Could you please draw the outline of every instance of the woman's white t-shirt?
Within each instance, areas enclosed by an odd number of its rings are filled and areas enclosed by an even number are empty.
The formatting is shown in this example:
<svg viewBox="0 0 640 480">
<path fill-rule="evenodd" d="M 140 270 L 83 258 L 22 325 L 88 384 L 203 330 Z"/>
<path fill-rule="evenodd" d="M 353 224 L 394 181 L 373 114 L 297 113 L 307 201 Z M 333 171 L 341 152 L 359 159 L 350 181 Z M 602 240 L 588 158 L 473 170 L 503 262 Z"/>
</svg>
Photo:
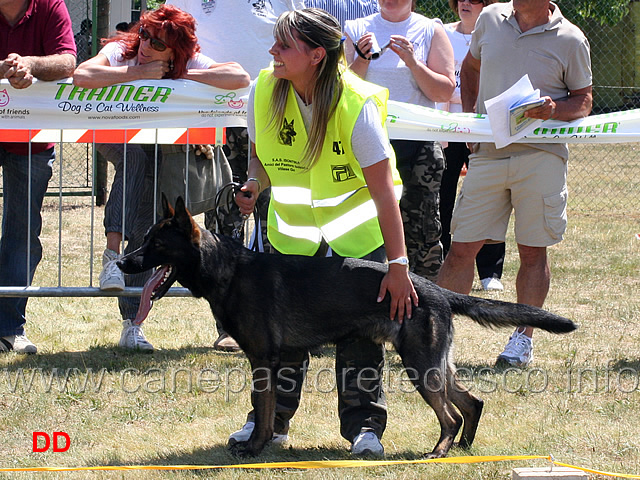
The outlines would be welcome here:
<svg viewBox="0 0 640 480">
<path fill-rule="evenodd" d="M 381 49 L 388 44 L 392 35 L 401 35 L 405 37 L 412 43 L 417 60 L 426 65 L 436 24 L 442 22 L 438 19 L 430 19 L 414 12 L 405 20 L 400 22 L 391 22 L 384 19 L 379 13 L 362 18 L 346 21 L 344 30 L 355 43 L 367 32 L 373 32 Z M 391 100 L 434 108 L 436 104 L 424 94 L 417 84 L 411 72 L 402 59 L 389 48 L 385 53 L 378 58 L 369 62 L 365 80 L 385 87 L 389 89 Z"/>
</svg>

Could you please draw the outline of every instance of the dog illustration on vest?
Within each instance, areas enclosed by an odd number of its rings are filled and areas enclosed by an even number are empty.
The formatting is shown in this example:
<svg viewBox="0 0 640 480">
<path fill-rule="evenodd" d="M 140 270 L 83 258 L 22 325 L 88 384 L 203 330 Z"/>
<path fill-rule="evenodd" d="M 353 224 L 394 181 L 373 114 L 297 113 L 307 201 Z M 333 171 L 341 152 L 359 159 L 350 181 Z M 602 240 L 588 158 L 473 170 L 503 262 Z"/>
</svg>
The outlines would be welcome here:
<svg viewBox="0 0 640 480">
<path fill-rule="evenodd" d="M 280 131 L 279 136 L 280 142 L 284 145 L 292 146 L 292 144 L 295 139 L 296 133 L 294 129 L 294 120 L 288 122 L 285 116 L 283 126 Z"/>
</svg>

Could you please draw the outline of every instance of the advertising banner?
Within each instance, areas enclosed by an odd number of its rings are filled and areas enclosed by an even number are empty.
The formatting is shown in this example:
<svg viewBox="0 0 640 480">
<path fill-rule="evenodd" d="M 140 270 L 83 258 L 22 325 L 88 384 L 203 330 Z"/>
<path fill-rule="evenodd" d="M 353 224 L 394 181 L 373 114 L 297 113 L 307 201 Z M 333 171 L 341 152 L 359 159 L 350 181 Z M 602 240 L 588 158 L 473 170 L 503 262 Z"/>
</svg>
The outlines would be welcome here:
<svg viewBox="0 0 640 480">
<path fill-rule="evenodd" d="M 48 138 L 60 138 L 64 141 L 88 141 L 89 136 L 81 134 L 92 130 L 121 130 L 215 128 L 233 126 L 246 126 L 246 110 L 249 88 L 230 91 L 218 89 L 196 82 L 185 80 L 146 80 L 91 89 L 74 86 L 71 79 L 52 82 L 36 82 L 27 89 L 14 89 L 3 79 L 0 84 L 0 140 L 9 141 L 6 130 L 57 130 L 58 137 L 39 136 L 37 141 L 55 141 Z M 451 113 L 390 100 L 387 121 L 390 139 L 454 141 L 459 142 L 494 142 L 488 116 L 470 113 Z M 571 122 L 547 121 L 518 142 L 605 143 L 636 142 L 640 140 L 640 109 L 591 116 Z M 139 135 L 134 140 L 138 143 L 153 143 L 159 135 Z M 36 141 L 33 135 L 24 140 L 18 135 L 14 141 Z M 60 135 L 60 130 L 73 130 L 73 135 Z M 125 141 L 132 141 L 133 135 L 125 135 Z"/>
<path fill-rule="evenodd" d="M 429 108 L 399 102 L 389 101 L 387 122 L 390 139 L 453 141 L 453 142 L 495 142 L 487 115 L 460 113 L 454 114 Z M 620 143 L 640 141 L 640 109 L 591 116 L 570 122 L 564 122 L 552 120 L 545 121 L 529 135 L 519 139 L 517 143 Z"/>
<path fill-rule="evenodd" d="M 246 126 L 246 107 L 249 88 L 238 90 L 222 90 L 197 82 L 186 80 L 144 80 L 92 89 L 74 86 L 71 79 L 52 82 L 38 81 L 26 89 L 13 89 L 5 79 L 0 83 L 0 129 L 106 129 Z"/>
</svg>

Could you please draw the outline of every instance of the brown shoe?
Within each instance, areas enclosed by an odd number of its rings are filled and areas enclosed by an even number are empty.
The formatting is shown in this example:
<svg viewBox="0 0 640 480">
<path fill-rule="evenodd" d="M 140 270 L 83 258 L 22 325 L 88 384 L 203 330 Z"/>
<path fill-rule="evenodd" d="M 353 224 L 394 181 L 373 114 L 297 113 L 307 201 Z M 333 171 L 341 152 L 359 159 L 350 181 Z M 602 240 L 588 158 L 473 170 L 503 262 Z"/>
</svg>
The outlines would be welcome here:
<svg viewBox="0 0 640 480">
<path fill-rule="evenodd" d="M 237 352 L 241 350 L 239 346 L 235 340 L 227 334 L 223 332 L 213 344 L 215 350 L 231 352 Z"/>
</svg>

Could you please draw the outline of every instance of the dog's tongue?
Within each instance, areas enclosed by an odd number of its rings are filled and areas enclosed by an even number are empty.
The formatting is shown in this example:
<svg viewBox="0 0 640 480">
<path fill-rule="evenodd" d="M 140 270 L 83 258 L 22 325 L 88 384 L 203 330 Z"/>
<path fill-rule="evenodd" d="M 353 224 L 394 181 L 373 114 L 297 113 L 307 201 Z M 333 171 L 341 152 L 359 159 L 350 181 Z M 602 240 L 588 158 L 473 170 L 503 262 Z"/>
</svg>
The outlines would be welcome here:
<svg viewBox="0 0 640 480">
<path fill-rule="evenodd" d="M 141 295 L 139 307 L 133 324 L 140 325 L 145 320 L 151 310 L 152 304 L 151 296 L 156 287 L 161 284 L 166 273 L 169 269 L 169 266 L 162 266 L 155 271 L 155 272 L 145 284 Z"/>
</svg>

